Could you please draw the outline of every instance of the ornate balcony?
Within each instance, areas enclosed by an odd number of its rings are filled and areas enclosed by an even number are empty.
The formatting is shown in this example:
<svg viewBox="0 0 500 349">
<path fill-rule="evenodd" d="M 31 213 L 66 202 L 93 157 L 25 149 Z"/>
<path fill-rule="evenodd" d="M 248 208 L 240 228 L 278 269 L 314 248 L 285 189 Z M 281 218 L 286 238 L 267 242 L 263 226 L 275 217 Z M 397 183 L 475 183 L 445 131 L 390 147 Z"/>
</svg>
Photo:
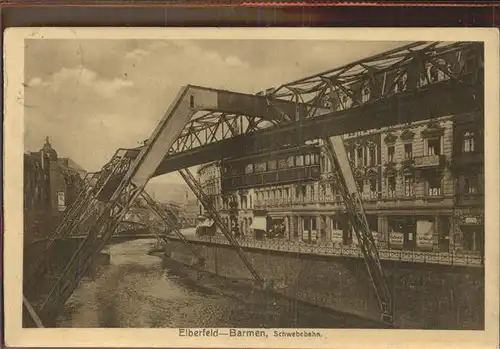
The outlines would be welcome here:
<svg viewBox="0 0 500 349">
<path fill-rule="evenodd" d="M 414 167 L 417 168 L 429 168 L 442 166 L 444 164 L 445 156 L 443 155 L 429 155 L 427 156 L 416 157 L 412 160 L 414 160 Z"/>
</svg>

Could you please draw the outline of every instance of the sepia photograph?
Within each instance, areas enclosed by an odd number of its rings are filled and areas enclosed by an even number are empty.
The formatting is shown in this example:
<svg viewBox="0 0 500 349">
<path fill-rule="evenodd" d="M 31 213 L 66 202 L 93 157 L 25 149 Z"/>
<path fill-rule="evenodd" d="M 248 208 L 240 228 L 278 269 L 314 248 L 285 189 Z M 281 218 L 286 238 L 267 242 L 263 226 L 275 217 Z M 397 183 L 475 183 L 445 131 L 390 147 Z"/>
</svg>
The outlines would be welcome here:
<svg viewBox="0 0 500 349">
<path fill-rule="evenodd" d="M 400 330 L 428 330 L 414 333 L 414 341 L 431 332 L 445 342 L 457 333 L 484 335 L 498 330 L 498 211 L 498 156 L 498 32 L 471 30 L 455 35 L 414 30 L 412 36 L 397 30 L 375 30 L 372 38 L 363 31 L 322 30 L 299 32 L 206 29 L 167 32 L 56 28 L 52 30 L 10 32 L 6 47 L 6 189 L 6 251 L 12 259 L 11 281 L 11 313 L 16 313 L 16 332 L 64 330 L 66 343 L 76 346 L 90 343 L 92 330 L 130 329 L 120 338 L 133 337 L 133 329 L 159 329 L 176 345 L 229 346 L 268 346 L 335 347 L 335 338 L 370 346 L 369 338 L 356 342 L 356 335 L 336 335 L 335 330 L 348 329 L 385 337 Z M 78 341 L 70 332 L 84 329 L 87 338 Z M 488 55 L 486 38 L 493 38 L 493 55 Z"/>
</svg>

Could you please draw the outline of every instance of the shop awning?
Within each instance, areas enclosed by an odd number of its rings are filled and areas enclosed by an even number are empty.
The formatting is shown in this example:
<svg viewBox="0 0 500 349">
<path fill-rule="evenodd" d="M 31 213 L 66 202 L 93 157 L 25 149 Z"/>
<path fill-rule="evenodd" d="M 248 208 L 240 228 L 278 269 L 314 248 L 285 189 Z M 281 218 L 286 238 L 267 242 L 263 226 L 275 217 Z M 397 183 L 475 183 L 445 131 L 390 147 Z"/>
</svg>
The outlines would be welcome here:
<svg viewBox="0 0 500 349">
<path fill-rule="evenodd" d="M 254 219 L 251 225 L 250 224 L 250 229 L 263 230 L 267 230 L 267 221 L 265 217 L 254 217 Z"/>
<path fill-rule="evenodd" d="M 213 226 L 214 222 L 213 220 L 207 219 L 206 220 L 198 224 L 197 227 L 209 227 Z"/>
</svg>

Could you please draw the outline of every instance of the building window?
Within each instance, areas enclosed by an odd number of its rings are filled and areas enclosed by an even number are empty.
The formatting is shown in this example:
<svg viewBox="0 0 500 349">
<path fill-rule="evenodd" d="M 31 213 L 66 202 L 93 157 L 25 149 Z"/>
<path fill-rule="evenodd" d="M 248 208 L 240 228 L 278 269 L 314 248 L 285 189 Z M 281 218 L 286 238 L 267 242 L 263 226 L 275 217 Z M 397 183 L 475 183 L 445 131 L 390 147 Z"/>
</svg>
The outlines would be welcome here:
<svg viewBox="0 0 500 349">
<path fill-rule="evenodd" d="M 373 177 L 369 179 L 370 187 L 370 195 L 373 199 L 374 198 L 377 196 L 378 190 L 378 183 L 377 178 Z"/>
<path fill-rule="evenodd" d="M 272 160 L 267 162 L 267 167 L 268 171 L 276 170 L 277 166 L 277 162 L 276 160 Z"/>
<path fill-rule="evenodd" d="M 343 109 L 346 109 L 351 107 L 352 105 L 352 101 L 350 97 L 344 94 L 343 94 L 341 98 Z"/>
<path fill-rule="evenodd" d="M 388 155 L 388 163 L 393 163 L 394 161 L 395 147 L 392 145 L 387 147 Z"/>
<path fill-rule="evenodd" d="M 405 160 L 411 160 L 412 158 L 412 143 L 406 143 L 405 145 L 404 143 L 405 156 Z"/>
<path fill-rule="evenodd" d="M 371 145 L 368 150 L 369 158 L 369 164 L 370 166 L 374 166 L 377 164 L 377 160 L 376 147 L 375 145 Z"/>
<path fill-rule="evenodd" d="M 278 162 L 278 167 L 279 169 L 283 169 L 288 167 L 288 164 L 286 159 L 279 159 Z"/>
<path fill-rule="evenodd" d="M 358 167 L 362 167 L 363 165 L 363 149 L 362 147 L 358 147 L 356 150 L 356 166 Z"/>
<path fill-rule="evenodd" d="M 293 156 L 289 156 L 287 159 L 288 168 L 289 167 L 294 167 L 294 158 Z"/>
<path fill-rule="evenodd" d="M 468 194 L 473 194 L 478 192 L 479 191 L 478 178 L 473 176 L 469 177 L 464 177 L 464 192 Z"/>
<path fill-rule="evenodd" d="M 463 133 L 463 146 L 462 148 L 463 152 L 474 152 L 475 150 L 475 139 L 474 132 L 470 131 L 467 131 Z"/>
<path fill-rule="evenodd" d="M 368 85 L 366 84 L 362 89 L 362 102 L 364 103 L 369 101 L 371 96 L 371 91 Z"/>
<path fill-rule="evenodd" d="M 296 166 L 304 166 L 304 156 L 302 155 L 298 155 L 300 156 L 296 156 L 296 160 L 295 162 Z"/>
<path fill-rule="evenodd" d="M 254 172 L 255 171 L 256 172 L 265 172 L 266 170 L 266 163 L 264 162 L 260 163 L 255 164 Z"/>
<path fill-rule="evenodd" d="M 404 195 L 408 197 L 413 196 L 413 176 L 410 174 L 405 174 L 403 178 L 404 190 Z"/>
<path fill-rule="evenodd" d="M 418 86 L 421 87 L 427 85 L 427 81 L 428 77 L 427 76 L 427 72 L 422 72 L 419 77 Z"/>
<path fill-rule="evenodd" d="M 441 77 L 440 72 L 442 73 L 438 68 L 434 66 L 430 66 L 428 70 L 429 77 L 431 82 L 434 83 L 438 82 L 438 81 L 442 80 L 442 75 Z"/>
<path fill-rule="evenodd" d="M 437 155 L 441 155 L 441 137 L 437 137 L 439 138 L 431 138 L 426 140 L 427 142 L 427 154 L 428 156 Z"/>
<path fill-rule="evenodd" d="M 311 155 L 310 154 L 306 154 L 305 157 L 305 165 L 307 166 L 311 164 L 310 157 Z"/>
<path fill-rule="evenodd" d="M 406 72 L 404 72 L 400 71 L 398 75 L 399 75 L 399 77 L 395 85 L 394 89 L 396 93 L 399 92 L 401 92 L 405 90 L 407 85 L 407 81 L 408 77 Z"/>
<path fill-rule="evenodd" d="M 396 193 L 396 178 L 394 175 L 390 175 L 387 179 L 388 191 L 388 196 L 391 197 L 395 197 Z"/>
<path fill-rule="evenodd" d="M 427 185 L 428 187 L 427 192 L 428 196 L 440 196 L 441 194 L 441 178 L 437 177 L 432 177 L 427 180 Z"/>
<path fill-rule="evenodd" d="M 245 173 L 248 174 L 254 173 L 253 172 L 253 164 L 250 164 L 246 165 L 245 169 Z"/>
<path fill-rule="evenodd" d="M 311 200 L 314 200 L 315 196 L 315 189 L 313 185 L 311 185 L 310 190 L 310 194 Z"/>
</svg>

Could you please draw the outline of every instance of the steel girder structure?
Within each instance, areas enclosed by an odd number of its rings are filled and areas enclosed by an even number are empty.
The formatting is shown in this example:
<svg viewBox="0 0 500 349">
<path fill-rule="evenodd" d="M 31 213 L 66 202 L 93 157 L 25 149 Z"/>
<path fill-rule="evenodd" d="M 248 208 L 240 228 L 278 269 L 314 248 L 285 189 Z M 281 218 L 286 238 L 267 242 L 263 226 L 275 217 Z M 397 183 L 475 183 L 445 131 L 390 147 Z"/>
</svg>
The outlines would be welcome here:
<svg viewBox="0 0 500 349">
<path fill-rule="evenodd" d="M 41 320 L 46 321 L 53 320 L 61 305 L 65 303 L 82 277 L 90 266 L 93 258 L 107 243 L 130 208 L 142 193 L 149 179 L 153 177 L 166 152 L 182 135 L 183 129 L 198 112 L 203 110 L 231 112 L 243 112 L 250 116 L 266 115 L 270 121 L 285 117 L 276 108 L 284 109 L 292 107 L 294 111 L 298 111 L 295 105 L 282 101 L 271 106 L 264 99 L 255 96 L 187 85 L 180 92 L 145 144 L 134 157 L 130 156 L 130 150 L 120 149 L 92 182 L 89 190 L 90 204 L 81 206 L 103 208 L 92 212 L 85 238 L 52 288 L 39 310 Z M 83 212 L 76 212 L 67 221 L 74 222 L 59 229 L 66 236 L 73 234 L 79 230 L 78 225 Z M 102 205 L 93 205 L 96 199 Z"/>
<path fill-rule="evenodd" d="M 257 102 L 238 102 L 241 113 L 233 112 L 211 111 L 195 115 L 184 128 L 155 173 L 159 175 L 200 164 L 231 157 L 238 157 L 257 152 L 256 143 L 274 143 L 277 148 L 280 144 L 301 145 L 306 141 L 354 132 L 425 120 L 431 118 L 479 109 L 482 101 L 483 83 L 480 76 L 475 80 L 473 75 L 482 75 L 481 67 L 476 68 L 476 74 L 472 74 L 464 68 L 465 51 L 476 50 L 479 56 L 483 55 L 481 44 L 466 42 L 417 42 L 348 64 L 344 66 L 270 89 L 258 94 L 262 98 Z M 257 115 L 248 112 L 250 103 L 259 104 L 261 112 Z M 235 102 L 231 103 L 223 100 L 227 105 L 236 106 Z M 444 109 L 434 105 L 450 105 Z M 410 106 L 409 101 L 417 102 Z M 359 93 L 363 89 L 367 94 Z M 432 106 L 433 110 L 424 110 Z"/>
<path fill-rule="evenodd" d="M 189 170 L 190 169 L 184 169 L 179 171 L 180 174 L 198 199 L 209 213 L 214 220 L 215 225 L 217 226 L 238 254 L 245 266 L 250 272 L 259 287 L 265 287 L 266 285 L 264 280 L 246 257 L 242 248 L 236 238 L 232 235 L 227 226 L 223 221 L 219 213 L 213 204 L 213 201 L 206 195 L 198 182 Z"/>
<path fill-rule="evenodd" d="M 377 247 L 368 224 L 360 194 L 361 188 L 357 188 L 350 162 L 341 136 L 333 136 L 323 140 L 325 147 L 325 151 L 334 167 L 334 177 L 329 180 L 331 186 L 333 191 L 338 188 L 342 196 L 351 225 L 358 240 L 361 243 L 360 246 L 370 279 L 379 303 L 379 307 L 381 311 L 381 320 L 389 324 L 394 325 L 393 314 L 392 294 L 388 286 L 385 274 L 381 265 Z"/>
<path fill-rule="evenodd" d="M 55 231 L 46 244 L 44 251 L 40 256 L 29 276 L 24 279 L 25 291 L 28 294 L 48 269 L 51 255 L 50 250 L 57 239 L 63 239 L 71 235 L 84 235 L 93 223 L 95 218 L 104 207 L 102 202 L 97 199 L 104 187 L 104 183 L 111 178 L 113 174 L 121 173 L 127 170 L 130 165 L 131 159 L 127 156 L 127 149 L 118 149 L 109 162 L 102 168 L 100 172 L 87 174 L 84 179 L 84 183 L 77 197 L 67 210 L 62 218 Z"/>
<path fill-rule="evenodd" d="M 441 86 L 446 90 L 464 90 L 464 99 L 474 99 L 480 91 L 470 84 L 459 65 L 440 60 L 441 56 L 452 53 L 459 57 L 461 52 L 476 44 L 467 43 L 416 43 L 389 52 L 273 89 L 262 95 L 256 96 L 193 86 L 183 88 L 144 146 L 133 151 L 127 151 L 126 161 L 121 158 L 103 169 L 98 177 L 92 198 L 102 203 L 103 209 L 92 213 L 86 238 L 58 281 L 41 309 L 42 318 L 50 318 L 70 295 L 95 254 L 105 245 L 134 201 L 142 192 L 149 179 L 156 175 L 185 167 L 178 164 L 169 167 L 164 164 L 185 157 L 191 152 L 205 150 L 205 162 L 218 159 L 211 146 L 227 146 L 229 140 L 246 140 L 259 133 L 266 136 L 277 132 L 293 134 L 291 142 L 301 143 L 309 138 L 313 140 L 345 131 L 324 127 L 323 123 L 332 120 L 345 122 L 356 117 L 366 124 L 358 123 L 355 127 L 359 130 L 374 128 L 391 122 L 391 118 L 362 118 L 363 114 L 370 114 L 370 106 L 384 105 L 384 100 L 391 94 L 416 97 L 414 91 L 422 87 L 422 82 L 431 82 L 431 71 L 440 73 L 447 79 Z M 384 87 L 369 100 L 359 99 L 350 88 L 357 83 L 367 84 L 374 93 L 382 75 Z M 341 101 L 335 113 L 328 112 L 335 97 Z M 75 232 L 75 225 L 70 225 L 61 230 L 68 235 Z M 391 71 L 395 71 L 395 78 L 386 79 Z M 184 172 L 184 177 L 190 181 L 189 173 Z M 118 171 L 118 166 L 123 166 L 126 170 Z M 414 80 L 416 70 L 419 81 Z M 427 77 L 422 79 L 423 71 Z M 410 117 L 418 119 L 417 114 Z"/>
</svg>

